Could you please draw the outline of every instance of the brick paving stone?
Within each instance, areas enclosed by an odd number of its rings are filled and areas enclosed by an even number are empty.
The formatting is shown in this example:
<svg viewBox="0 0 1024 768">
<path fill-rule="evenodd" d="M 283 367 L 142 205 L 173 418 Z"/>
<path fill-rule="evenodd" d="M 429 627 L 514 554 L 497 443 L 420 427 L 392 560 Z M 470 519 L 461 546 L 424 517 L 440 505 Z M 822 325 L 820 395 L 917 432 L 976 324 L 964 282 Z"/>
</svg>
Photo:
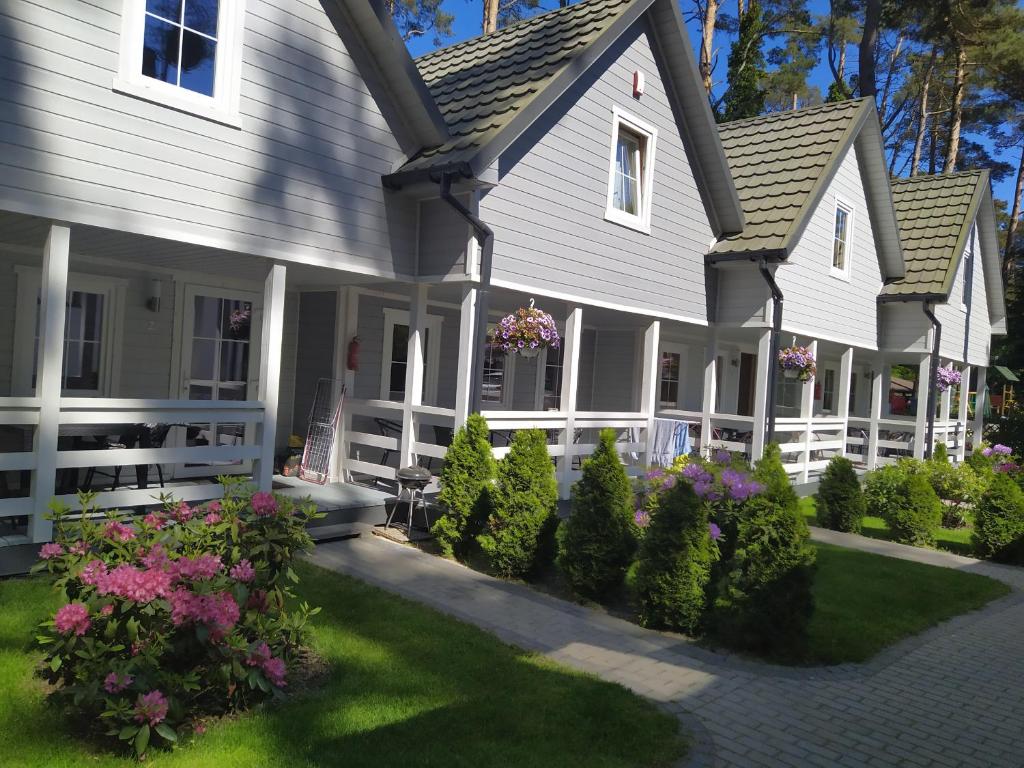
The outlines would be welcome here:
<svg viewBox="0 0 1024 768">
<path fill-rule="evenodd" d="M 1009 584 L 1015 592 L 983 609 L 952 620 L 893 646 L 865 664 L 847 664 L 832 668 L 782 668 L 700 648 L 678 636 L 650 631 L 618 618 L 534 592 L 526 586 L 502 582 L 459 565 L 372 536 L 318 545 L 313 561 L 423 603 L 492 632 L 504 640 L 623 685 L 663 704 L 696 738 L 686 768 L 777 768 L 791 766 L 980 766 L 987 768 L 1020 768 L 1024 763 L 1024 685 L 1024 657 L 1019 640 L 1024 632 L 1024 570 L 982 563 L 955 555 L 814 529 L 813 538 L 891 556 L 988 575 Z"/>
</svg>

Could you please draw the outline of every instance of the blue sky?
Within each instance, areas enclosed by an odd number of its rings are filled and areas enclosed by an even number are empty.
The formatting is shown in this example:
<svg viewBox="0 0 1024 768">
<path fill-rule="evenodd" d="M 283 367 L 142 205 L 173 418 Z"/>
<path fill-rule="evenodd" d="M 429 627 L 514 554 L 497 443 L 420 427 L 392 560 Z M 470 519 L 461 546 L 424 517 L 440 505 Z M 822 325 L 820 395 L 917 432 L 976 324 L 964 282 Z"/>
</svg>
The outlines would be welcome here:
<svg viewBox="0 0 1024 768">
<path fill-rule="evenodd" d="M 462 41 L 481 34 L 482 0 L 444 0 L 442 7 L 455 17 L 452 37 L 445 41 L 446 45 Z M 719 49 L 719 62 L 715 74 L 716 81 L 724 81 L 730 37 L 719 31 L 716 35 L 716 45 Z M 811 76 L 811 82 L 825 92 L 832 78 L 826 62 L 822 60 Z M 1015 178 L 1012 174 L 1007 178 L 993 186 L 994 196 L 1008 201 L 1012 195 Z M 414 57 L 435 48 L 429 35 L 411 40 L 408 46 Z M 699 44 L 699 30 L 695 21 L 687 23 L 691 44 L 696 51 Z M 828 5 L 827 0 L 810 0 L 811 13 L 820 14 L 827 13 Z M 856 50 L 852 47 L 848 53 L 847 71 L 856 71 Z M 1000 155 L 999 159 L 1006 161 L 1015 167 L 1019 157 L 1017 149 L 1012 155 Z M 681 6 L 685 17 L 693 8 L 692 0 L 684 0 Z M 972 134 L 971 138 L 991 148 L 991 142 L 985 137 Z M 541 0 L 544 8 L 557 8 L 557 0 Z M 735 14 L 735 4 L 726 2 L 722 11 Z"/>
</svg>

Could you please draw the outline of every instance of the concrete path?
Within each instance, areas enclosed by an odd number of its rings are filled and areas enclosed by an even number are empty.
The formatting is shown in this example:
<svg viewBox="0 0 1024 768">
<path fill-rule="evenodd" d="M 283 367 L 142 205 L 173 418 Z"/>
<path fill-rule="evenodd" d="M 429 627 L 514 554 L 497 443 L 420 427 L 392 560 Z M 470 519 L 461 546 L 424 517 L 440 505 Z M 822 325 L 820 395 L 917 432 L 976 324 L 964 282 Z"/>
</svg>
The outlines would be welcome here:
<svg viewBox="0 0 1024 768">
<path fill-rule="evenodd" d="M 815 529 L 814 539 L 915 559 L 939 557 L 934 563 L 983 572 L 1012 584 L 1017 591 L 981 610 L 955 619 L 888 649 L 867 664 L 795 669 L 762 664 L 698 648 L 681 637 L 650 631 L 590 609 L 543 595 L 521 585 L 506 583 L 419 551 L 370 536 L 318 546 L 312 559 L 320 565 L 351 575 L 491 631 L 506 642 L 543 653 L 560 662 L 622 684 L 661 703 L 678 716 L 697 741 L 687 766 L 931 766 L 1024 767 L 1024 595 L 1019 571 L 942 554 Z"/>
</svg>

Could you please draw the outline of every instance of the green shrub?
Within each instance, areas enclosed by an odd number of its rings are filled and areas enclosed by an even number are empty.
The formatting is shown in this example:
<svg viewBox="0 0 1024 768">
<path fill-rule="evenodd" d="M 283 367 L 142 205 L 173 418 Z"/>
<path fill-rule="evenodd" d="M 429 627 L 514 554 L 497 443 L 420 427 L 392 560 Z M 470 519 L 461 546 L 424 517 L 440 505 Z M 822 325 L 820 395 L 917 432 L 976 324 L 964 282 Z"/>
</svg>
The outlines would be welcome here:
<svg viewBox="0 0 1024 768">
<path fill-rule="evenodd" d="M 908 475 L 899 464 L 892 464 L 883 466 L 868 473 L 865 478 L 863 492 L 867 514 L 885 519 L 890 508 L 897 504 L 903 495 L 903 488 Z"/>
<path fill-rule="evenodd" d="M 1007 473 L 997 473 L 988 489 L 982 497 L 975 511 L 975 522 L 974 541 L 976 550 L 981 556 L 1024 566 L 1024 492 Z"/>
<path fill-rule="evenodd" d="M 931 461 L 939 462 L 939 461 L 948 463 L 949 462 L 947 445 L 943 442 L 939 442 L 935 446 L 932 454 Z"/>
<path fill-rule="evenodd" d="M 596 597 L 620 584 L 636 549 L 633 518 L 633 496 L 630 482 L 615 447 L 616 433 L 611 429 L 601 430 L 599 442 L 594 452 L 582 465 L 582 477 L 573 487 L 571 516 L 560 527 L 558 563 L 571 586 L 580 594 Z"/>
<path fill-rule="evenodd" d="M 934 544 L 936 532 L 942 520 L 942 506 L 941 502 L 925 476 L 921 474 L 912 474 L 905 478 L 895 501 L 886 511 L 884 517 L 893 535 L 894 541 L 920 546 Z"/>
<path fill-rule="evenodd" d="M 498 463 L 496 483 L 488 494 L 490 511 L 482 533 L 476 538 L 494 572 L 505 577 L 525 577 L 539 565 L 539 558 L 545 538 L 553 532 L 556 521 L 557 487 L 553 464 L 547 450 L 546 432 L 538 429 L 516 431 L 508 455 Z"/>
<path fill-rule="evenodd" d="M 845 532 L 859 533 L 866 510 L 865 501 L 852 460 L 835 455 L 830 461 L 825 471 L 818 490 L 816 501 L 818 520 L 823 527 Z"/>
<path fill-rule="evenodd" d="M 635 581 L 641 623 L 646 626 L 659 627 L 693 633 L 701 626 L 707 604 L 706 590 L 711 577 L 711 569 L 718 557 L 717 547 L 711 537 L 706 507 L 697 496 L 689 483 L 680 482 L 660 495 L 658 508 L 652 517 L 641 546 Z"/>
<path fill-rule="evenodd" d="M 815 552 L 810 545 L 806 524 L 796 504 L 781 504 L 765 494 L 754 498 L 747 507 L 747 516 L 740 521 L 734 555 L 727 570 L 716 586 L 711 621 L 713 635 L 730 647 L 777 655 L 799 656 L 807 641 L 807 629 L 814 605 L 812 592 Z"/>
<path fill-rule="evenodd" d="M 994 420 L 989 426 L 989 439 L 992 444 L 1002 444 L 1011 448 L 1014 455 L 1019 456 L 1024 456 L 1024 408 L 1019 404 L 1015 404 L 1006 415 Z"/>
<path fill-rule="evenodd" d="M 440 475 L 440 491 L 438 499 L 444 510 L 432 527 L 432 532 L 445 555 L 451 557 L 464 554 L 467 543 L 472 541 L 487 514 L 485 489 L 493 480 L 496 468 L 489 439 L 489 429 L 486 421 L 480 414 L 470 414 L 465 425 L 456 432 L 445 456 L 445 464 Z"/>
<path fill-rule="evenodd" d="M 771 443 L 765 446 L 762 458 L 755 462 L 753 473 L 753 478 L 764 487 L 760 496 L 768 498 L 775 503 L 788 507 L 789 505 L 798 506 L 799 500 L 796 493 L 782 463 L 780 449 L 778 443 Z"/>
</svg>

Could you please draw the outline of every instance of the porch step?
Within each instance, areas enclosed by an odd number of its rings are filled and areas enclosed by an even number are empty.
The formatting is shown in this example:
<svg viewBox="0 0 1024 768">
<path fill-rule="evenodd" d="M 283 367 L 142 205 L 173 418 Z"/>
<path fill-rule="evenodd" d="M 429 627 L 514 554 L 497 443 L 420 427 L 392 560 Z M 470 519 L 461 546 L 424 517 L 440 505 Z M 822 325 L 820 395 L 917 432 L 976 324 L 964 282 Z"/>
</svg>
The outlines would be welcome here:
<svg viewBox="0 0 1024 768">
<path fill-rule="evenodd" d="M 309 526 L 310 535 L 316 544 L 332 541 L 354 538 L 369 533 L 373 527 L 365 523 L 341 523 L 341 524 Z"/>
</svg>

